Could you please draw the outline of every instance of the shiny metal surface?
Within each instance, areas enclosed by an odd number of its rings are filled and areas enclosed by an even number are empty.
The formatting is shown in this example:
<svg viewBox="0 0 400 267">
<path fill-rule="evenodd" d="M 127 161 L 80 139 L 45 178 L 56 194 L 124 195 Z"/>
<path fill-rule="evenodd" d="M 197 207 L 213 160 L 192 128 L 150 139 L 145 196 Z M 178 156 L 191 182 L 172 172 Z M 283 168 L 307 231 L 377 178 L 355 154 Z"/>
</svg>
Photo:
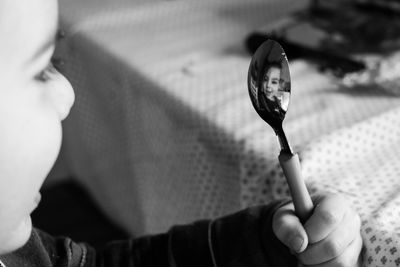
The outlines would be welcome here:
<svg viewBox="0 0 400 267">
<path fill-rule="evenodd" d="M 291 91 L 291 82 L 288 62 L 283 48 L 275 41 L 271 40 L 267 40 L 257 49 L 253 56 L 249 67 L 248 76 L 248 90 L 253 106 L 261 118 L 269 124 L 274 130 L 277 135 L 282 150 L 291 154 L 293 154 L 282 127 L 282 123 L 284 119 L 289 106 Z"/>
</svg>

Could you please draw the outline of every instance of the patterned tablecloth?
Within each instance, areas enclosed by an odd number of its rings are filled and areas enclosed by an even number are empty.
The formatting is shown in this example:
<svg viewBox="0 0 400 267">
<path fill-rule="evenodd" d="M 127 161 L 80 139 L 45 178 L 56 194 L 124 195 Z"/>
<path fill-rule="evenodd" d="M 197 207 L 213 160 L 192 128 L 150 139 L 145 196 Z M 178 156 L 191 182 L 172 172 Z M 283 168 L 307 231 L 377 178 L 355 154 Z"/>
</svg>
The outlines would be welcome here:
<svg viewBox="0 0 400 267">
<path fill-rule="evenodd" d="M 251 106 L 246 87 L 247 71 L 250 59 L 244 48 L 244 40 L 249 32 L 305 5 L 306 1 L 239 0 L 211 1 L 149 1 L 107 0 L 95 1 L 61 0 L 62 24 L 68 35 L 59 45 L 57 55 L 66 61 L 63 71 L 73 84 L 76 94 L 76 104 L 64 126 L 65 133 L 62 157 L 70 172 L 88 188 L 103 210 L 122 226 L 133 234 L 153 233 L 166 230 L 173 224 L 190 222 L 196 219 L 219 216 L 250 205 L 262 203 L 285 195 L 287 191 L 277 160 L 278 144 L 272 130 L 260 119 Z M 331 78 L 318 73 L 313 65 L 302 61 L 293 61 L 290 65 L 292 80 L 292 99 L 284 126 L 292 145 L 300 154 L 305 178 L 311 191 L 328 190 L 345 193 L 360 213 L 363 221 L 362 231 L 365 244 L 365 266 L 400 266 L 400 192 L 400 99 L 373 87 L 342 88 Z"/>
</svg>

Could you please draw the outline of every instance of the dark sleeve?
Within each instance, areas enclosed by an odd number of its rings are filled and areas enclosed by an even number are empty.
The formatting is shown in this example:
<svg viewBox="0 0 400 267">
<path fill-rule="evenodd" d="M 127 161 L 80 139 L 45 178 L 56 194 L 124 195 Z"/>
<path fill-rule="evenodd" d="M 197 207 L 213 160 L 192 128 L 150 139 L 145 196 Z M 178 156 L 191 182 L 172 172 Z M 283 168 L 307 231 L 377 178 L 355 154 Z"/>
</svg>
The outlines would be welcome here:
<svg viewBox="0 0 400 267">
<path fill-rule="evenodd" d="M 154 267 L 158 266 L 181 267 L 259 267 L 275 267 L 296 266 L 296 258 L 290 254 L 288 249 L 277 239 L 272 231 L 272 219 L 274 212 L 286 202 L 276 202 L 266 206 L 252 207 L 231 215 L 223 217 L 213 221 L 207 220 L 198 221 L 192 224 L 173 227 L 168 233 L 140 238 L 127 241 L 115 242 L 109 245 L 102 253 L 97 255 L 97 266 L 105 266 Z"/>
<path fill-rule="evenodd" d="M 1 255 L 0 259 L 6 267 L 20 267 L 24 266 L 35 267 L 70 267 L 93 266 L 94 260 L 91 256 L 95 253 L 90 247 L 84 244 L 79 244 L 74 242 L 70 239 L 65 237 L 54 237 L 43 232 L 37 229 L 33 229 L 30 238 L 24 246 L 13 252 L 5 255 Z"/>
<path fill-rule="evenodd" d="M 290 253 L 289 249 L 278 240 L 272 230 L 272 221 L 273 215 L 277 209 L 287 202 L 274 202 L 267 206 L 261 206 L 253 207 L 215 221 L 211 224 L 211 241 L 217 265 L 220 267 L 233 267 L 246 266 L 251 267 L 255 266 L 274 267 L 297 266 L 297 259 Z"/>
<path fill-rule="evenodd" d="M 70 239 L 65 237 L 53 237 L 39 230 L 34 229 L 30 239 L 26 245 L 17 251 L 0 257 L 7 267 L 19 266 L 52 267 L 155 267 L 161 266 L 170 267 L 273 267 L 296 266 L 295 258 L 289 253 L 288 249 L 278 241 L 272 231 L 272 217 L 277 208 L 283 205 L 283 202 L 276 202 L 266 206 L 252 207 L 231 215 L 214 220 L 201 220 L 188 225 L 176 226 L 166 233 L 121 241 L 116 241 L 109 244 L 101 251 L 96 251 L 86 244 L 74 242 Z"/>
</svg>

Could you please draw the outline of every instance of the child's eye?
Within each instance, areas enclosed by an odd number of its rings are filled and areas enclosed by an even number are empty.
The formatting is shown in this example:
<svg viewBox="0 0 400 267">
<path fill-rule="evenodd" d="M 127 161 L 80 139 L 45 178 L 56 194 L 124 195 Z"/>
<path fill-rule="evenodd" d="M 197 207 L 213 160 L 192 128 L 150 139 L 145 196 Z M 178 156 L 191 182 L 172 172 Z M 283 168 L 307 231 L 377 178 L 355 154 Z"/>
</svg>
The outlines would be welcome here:
<svg viewBox="0 0 400 267">
<path fill-rule="evenodd" d="M 36 75 L 35 79 L 41 82 L 45 82 L 49 80 L 50 78 L 50 74 L 54 74 L 55 73 L 64 65 L 64 61 L 58 58 L 52 58 L 47 67 L 38 74 Z"/>
<path fill-rule="evenodd" d="M 64 61 L 62 59 L 55 57 L 53 57 L 45 69 L 35 76 L 35 80 L 42 82 L 47 82 L 50 78 L 50 74 L 53 74 L 57 72 L 64 65 Z M 66 34 L 62 29 L 57 30 L 56 41 L 58 42 L 65 38 Z"/>
<path fill-rule="evenodd" d="M 43 70 L 38 74 L 35 76 L 35 80 L 42 82 L 46 82 L 50 79 L 50 75 L 55 72 L 55 69 L 52 63 L 49 62 L 49 63 L 44 70 Z"/>
</svg>

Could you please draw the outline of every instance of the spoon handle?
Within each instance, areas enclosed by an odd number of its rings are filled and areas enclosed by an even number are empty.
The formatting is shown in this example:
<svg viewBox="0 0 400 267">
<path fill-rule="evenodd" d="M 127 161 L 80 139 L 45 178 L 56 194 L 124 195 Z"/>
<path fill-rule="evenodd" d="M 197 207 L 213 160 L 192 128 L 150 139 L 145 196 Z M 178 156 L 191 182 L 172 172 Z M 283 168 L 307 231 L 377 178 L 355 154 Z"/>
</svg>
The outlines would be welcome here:
<svg viewBox="0 0 400 267">
<path fill-rule="evenodd" d="M 281 166 L 285 175 L 290 191 L 294 205 L 296 214 L 299 218 L 301 222 L 304 222 L 310 217 L 314 207 L 310 196 L 307 189 L 304 181 L 302 178 L 300 162 L 297 154 L 292 154 L 282 151 L 278 158 Z"/>
</svg>

